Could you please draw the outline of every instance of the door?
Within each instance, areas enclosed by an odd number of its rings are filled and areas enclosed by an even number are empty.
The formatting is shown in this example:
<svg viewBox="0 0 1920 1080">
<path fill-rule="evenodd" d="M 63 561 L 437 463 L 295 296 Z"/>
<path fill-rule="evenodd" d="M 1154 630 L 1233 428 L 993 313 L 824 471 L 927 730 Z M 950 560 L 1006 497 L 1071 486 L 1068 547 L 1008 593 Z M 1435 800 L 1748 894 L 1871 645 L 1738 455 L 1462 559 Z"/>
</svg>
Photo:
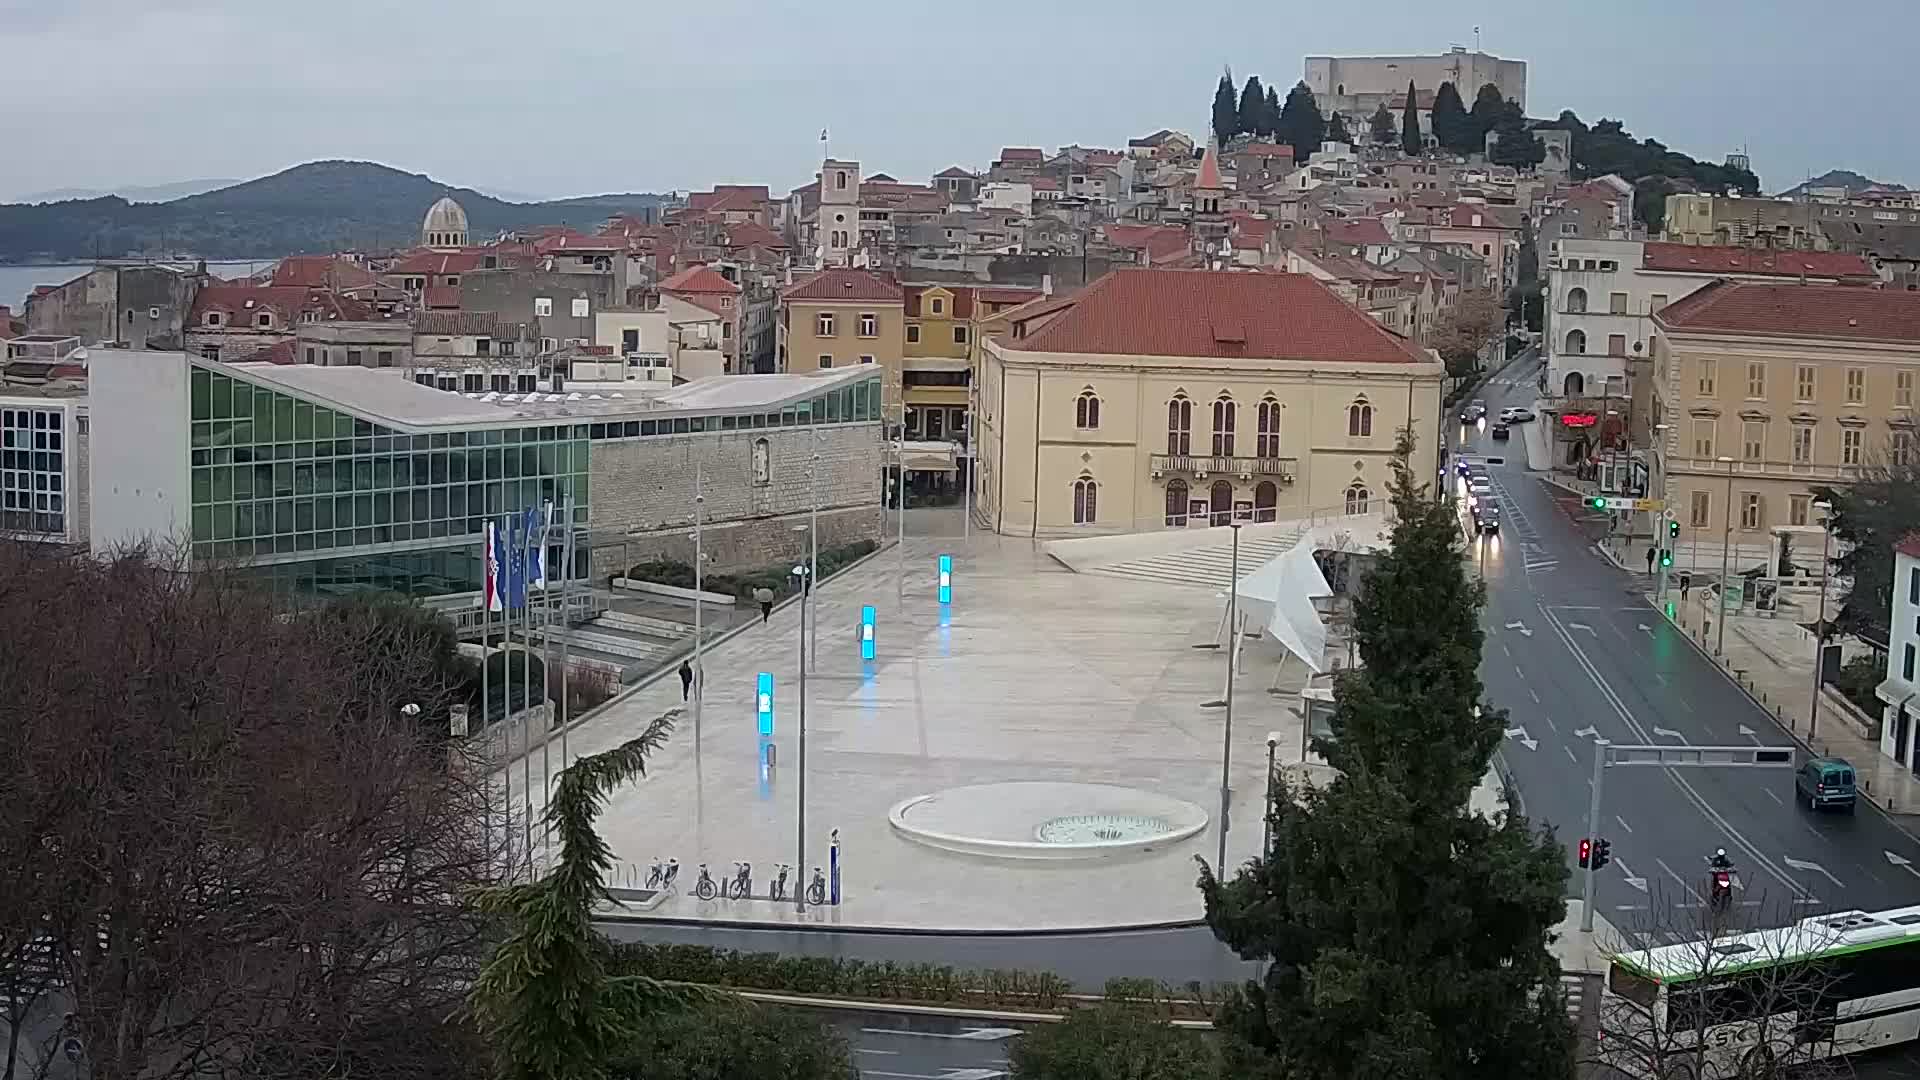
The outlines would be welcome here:
<svg viewBox="0 0 1920 1080">
<path fill-rule="evenodd" d="M 1210 492 L 1210 524 L 1214 526 L 1223 526 L 1229 524 L 1232 516 L 1233 490 L 1230 483 L 1222 480 L 1213 482 Z"/>
<path fill-rule="evenodd" d="M 1907 763 L 1908 759 L 1908 744 L 1911 726 L 1910 715 L 1904 707 L 1899 710 L 1894 745 L 1894 754 L 1896 762 Z"/>
</svg>

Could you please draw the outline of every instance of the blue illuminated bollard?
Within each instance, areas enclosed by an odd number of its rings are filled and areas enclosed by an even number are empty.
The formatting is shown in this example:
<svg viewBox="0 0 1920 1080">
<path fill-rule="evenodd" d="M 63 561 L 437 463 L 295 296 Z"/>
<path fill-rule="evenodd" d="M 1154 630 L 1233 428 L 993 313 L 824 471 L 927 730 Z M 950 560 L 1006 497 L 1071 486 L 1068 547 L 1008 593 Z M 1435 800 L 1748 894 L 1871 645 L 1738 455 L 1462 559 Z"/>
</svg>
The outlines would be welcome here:
<svg viewBox="0 0 1920 1080">
<path fill-rule="evenodd" d="M 839 851 L 840 847 L 838 828 L 831 830 L 830 837 L 829 857 L 830 877 L 830 904 L 837 906 L 841 898 L 840 865 Z"/>
<path fill-rule="evenodd" d="M 869 661 L 875 659 L 876 608 L 872 605 L 863 605 L 861 612 L 860 641 L 861 659 Z"/>
<path fill-rule="evenodd" d="M 768 672 L 758 673 L 756 699 L 758 727 L 759 734 L 764 737 L 774 735 L 774 680 L 772 674 Z"/>
<path fill-rule="evenodd" d="M 952 559 L 950 555 L 943 554 L 938 557 L 939 584 L 938 593 L 939 602 L 944 604 L 951 602 L 952 566 Z"/>
</svg>

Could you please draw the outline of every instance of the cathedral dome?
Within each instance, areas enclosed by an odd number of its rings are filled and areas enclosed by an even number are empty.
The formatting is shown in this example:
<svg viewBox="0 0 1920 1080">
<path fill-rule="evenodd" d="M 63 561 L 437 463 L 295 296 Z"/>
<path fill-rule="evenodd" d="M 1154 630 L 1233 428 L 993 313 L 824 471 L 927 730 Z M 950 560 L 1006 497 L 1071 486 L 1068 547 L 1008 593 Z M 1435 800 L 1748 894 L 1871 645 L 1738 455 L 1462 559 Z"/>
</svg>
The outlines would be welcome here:
<svg viewBox="0 0 1920 1080">
<path fill-rule="evenodd" d="M 466 214 L 460 204 L 450 197 L 443 196 L 427 211 L 422 228 L 422 244 L 431 247 L 452 247 L 465 246 L 468 241 L 468 223 Z"/>
</svg>

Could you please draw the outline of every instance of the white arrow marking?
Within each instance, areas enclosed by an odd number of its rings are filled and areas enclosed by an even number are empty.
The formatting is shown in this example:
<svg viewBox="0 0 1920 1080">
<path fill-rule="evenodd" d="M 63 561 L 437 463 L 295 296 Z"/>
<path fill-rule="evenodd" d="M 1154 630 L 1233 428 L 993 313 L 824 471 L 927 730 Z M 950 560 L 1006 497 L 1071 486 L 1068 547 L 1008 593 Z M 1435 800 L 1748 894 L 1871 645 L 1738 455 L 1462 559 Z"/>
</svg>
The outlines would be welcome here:
<svg viewBox="0 0 1920 1080">
<path fill-rule="evenodd" d="M 1618 815 L 1617 814 L 1615 820 L 1625 832 L 1630 834 L 1634 831 L 1623 818 Z"/>
<path fill-rule="evenodd" d="M 1783 856 L 1782 861 L 1785 865 L 1797 870 L 1814 872 L 1826 877 L 1837 888 L 1844 888 L 1844 884 L 1823 867 L 1816 863 L 1805 861 Z"/>
<path fill-rule="evenodd" d="M 1524 727 L 1504 729 L 1506 737 L 1516 739 L 1529 750 L 1533 752 L 1537 747 L 1537 740 L 1530 737 Z"/>
<path fill-rule="evenodd" d="M 1517 630 L 1522 636 L 1530 638 L 1533 632 L 1525 626 L 1523 622 L 1516 621 L 1506 623 L 1504 628 L 1512 630 Z"/>
<path fill-rule="evenodd" d="M 1582 630 L 1598 636 L 1591 626 L 1583 623 L 1573 622 L 1567 624 L 1569 630 Z"/>
<path fill-rule="evenodd" d="M 1009 1038 L 1023 1034 L 1023 1029 L 996 1027 L 994 1028 L 969 1028 L 959 1033 L 945 1032 L 913 1031 L 890 1029 L 862 1028 L 863 1033 L 894 1035 L 905 1037 L 922 1037 L 957 1040 L 982 1041 L 995 1041 Z"/>
<path fill-rule="evenodd" d="M 1920 869 L 1916 869 L 1910 860 L 1891 851 L 1882 851 L 1890 864 L 1900 867 L 1916 877 L 1920 877 Z"/>
<path fill-rule="evenodd" d="M 1656 726 L 1652 728 L 1653 735 L 1670 738 L 1684 742 L 1685 738 L 1681 733 L 1661 727 Z"/>
<path fill-rule="evenodd" d="M 1757 741 L 1757 734 L 1753 729 L 1743 724 L 1739 724 L 1737 730 L 1740 735 Z"/>
<path fill-rule="evenodd" d="M 1008 1075 L 1005 1071 L 983 1068 L 950 1068 L 942 1073 L 939 1080 L 990 1080 Z"/>
<path fill-rule="evenodd" d="M 1636 626 L 1641 631 L 1646 633 L 1651 636 L 1653 632 L 1652 628 L 1648 624 L 1641 623 Z"/>
<path fill-rule="evenodd" d="M 1647 886 L 1644 878 L 1632 875 L 1630 870 L 1623 861 L 1616 859 L 1614 861 L 1619 867 L 1628 885 L 1643 893 L 1647 892 Z"/>
<path fill-rule="evenodd" d="M 1593 737 L 1597 735 L 1596 727 L 1588 726 L 1576 730 L 1574 733 L 1576 737 Z"/>
</svg>

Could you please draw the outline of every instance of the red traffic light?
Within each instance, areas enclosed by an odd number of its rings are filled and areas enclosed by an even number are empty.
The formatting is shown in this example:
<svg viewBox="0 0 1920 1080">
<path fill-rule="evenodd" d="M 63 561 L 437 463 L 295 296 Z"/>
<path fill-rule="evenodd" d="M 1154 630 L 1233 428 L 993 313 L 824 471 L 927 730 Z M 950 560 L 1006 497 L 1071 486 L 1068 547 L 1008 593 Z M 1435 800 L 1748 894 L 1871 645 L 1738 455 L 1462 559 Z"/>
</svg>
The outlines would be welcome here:
<svg viewBox="0 0 1920 1080">
<path fill-rule="evenodd" d="M 1590 838 L 1582 837 L 1579 842 L 1577 852 L 1577 860 L 1580 867 L 1585 868 L 1589 866 L 1592 847 Z"/>
</svg>

